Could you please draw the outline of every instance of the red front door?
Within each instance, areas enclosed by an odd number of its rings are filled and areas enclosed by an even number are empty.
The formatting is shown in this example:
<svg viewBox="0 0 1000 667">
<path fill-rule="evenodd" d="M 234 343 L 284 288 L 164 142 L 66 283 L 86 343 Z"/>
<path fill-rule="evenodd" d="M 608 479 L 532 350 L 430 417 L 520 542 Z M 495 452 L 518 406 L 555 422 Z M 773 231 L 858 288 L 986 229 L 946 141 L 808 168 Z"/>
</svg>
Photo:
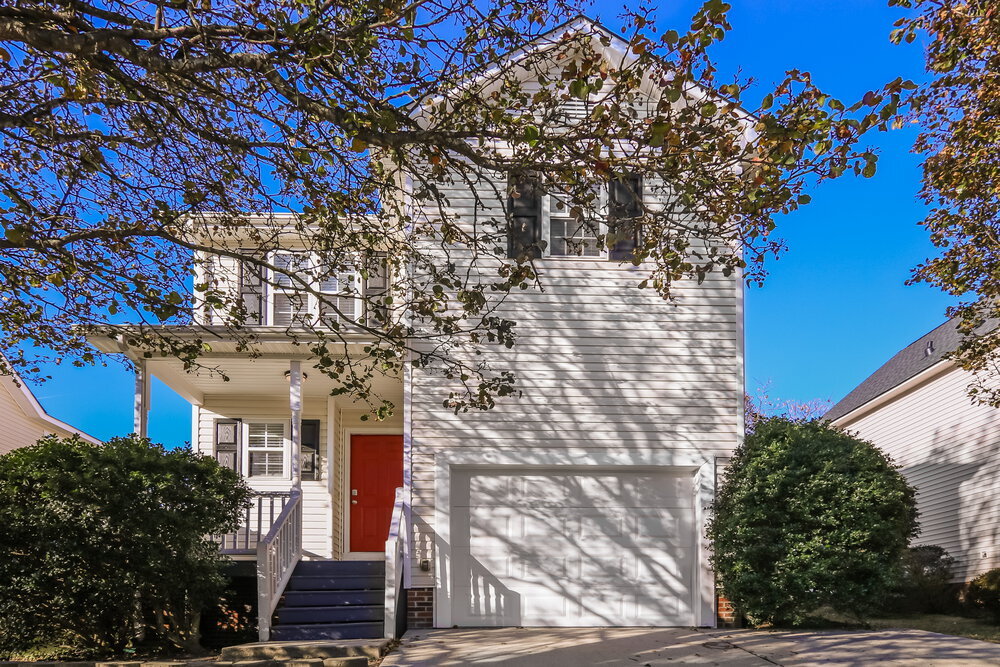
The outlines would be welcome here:
<svg viewBox="0 0 1000 667">
<path fill-rule="evenodd" d="M 353 552 L 380 552 L 384 551 L 393 509 L 396 488 L 402 486 L 403 472 L 403 448 L 401 435 L 352 435 L 350 458 L 350 538 L 349 549 Z"/>
</svg>

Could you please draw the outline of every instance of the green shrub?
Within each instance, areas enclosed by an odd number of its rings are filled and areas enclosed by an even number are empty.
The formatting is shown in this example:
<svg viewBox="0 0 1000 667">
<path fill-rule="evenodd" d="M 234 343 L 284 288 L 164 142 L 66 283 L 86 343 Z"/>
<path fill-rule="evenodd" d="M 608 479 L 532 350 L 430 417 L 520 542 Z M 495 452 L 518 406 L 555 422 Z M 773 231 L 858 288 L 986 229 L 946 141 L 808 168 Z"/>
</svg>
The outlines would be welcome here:
<svg viewBox="0 0 1000 667">
<path fill-rule="evenodd" d="M 953 612 L 957 606 L 957 587 L 951 583 L 954 561 L 944 548 L 936 545 L 923 545 L 908 548 L 904 553 L 902 560 L 902 577 L 899 587 L 887 609 L 907 613 L 928 613 L 941 614 Z"/>
<path fill-rule="evenodd" d="M 888 458 L 874 446 L 819 422 L 792 421 L 781 417 L 761 420 L 734 455 L 716 499 L 708 533 L 713 543 L 712 560 L 723 592 L 753 623 L 798 624 L 820 606 L 826 606 L 858 618 L 876 609 L 901 578 L 901 558 L 916 529 L 915 493 Z"/>
<path fill-rule="evenodd" d="M 975 578 L 969 583 L 965 595 L 965 602 L 975 609 L 989 614 L 996 622 L 1000 622 L 1000 568 L 994 568 Z"/>
<path fill-rule="evenodd" d="M 205 602 L 213 601 L 224 581 L 220 573 L 221 557 L 204 535 L 231 530 L 250 493 L 235 473 L 218 465 L 213 459 L 182 450 L 166 450 L 141 438 L 116 438 L 103 445 L 94 445 L 77 438 L 48 437 L 31 446 L 0 456 L 0 602 L 0 656 L 62 647 L 63 655 L 92 656 L 118 654 L 140 633 L 189 648 L 197 642 L 197 616 Z"/>
</svg>

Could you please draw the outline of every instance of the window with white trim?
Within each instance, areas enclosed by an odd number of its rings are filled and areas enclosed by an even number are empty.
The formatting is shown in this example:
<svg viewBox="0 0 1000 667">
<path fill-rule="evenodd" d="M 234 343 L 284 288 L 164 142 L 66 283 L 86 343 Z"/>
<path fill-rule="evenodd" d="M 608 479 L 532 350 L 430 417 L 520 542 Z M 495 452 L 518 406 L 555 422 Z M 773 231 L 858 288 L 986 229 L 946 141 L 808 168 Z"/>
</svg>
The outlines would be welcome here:
<svg viewBox="0 0 1000 667">
<path fill-rule="evenodd" d="M 282 478 L 286 477 L 286 424 L 282 422 L 250 422 L 246 424 L 247 432 L 247 477 L 259 477 Z"/>
<path fill-rule="evenodd" d="M 268 284 L 268 322 L 275 326 L 299 326 L 309 324 L 330 324 L 357 320 L 361 315 L 362 282 L 358 272 L 354 267 L 329 267 L 317 253 L 286 251 L 282 250 L 271 253 L 271 263 L 277 270 L 272 270 Z M 310 289 L 322 295 L 322 298 L 303 290 L 303 282 Z"/>
<path fill-rule="evenodd" d="M 536 180 L 524 176 L 513 178 L 508 188 L 508 256 L 512 258 L 551 256 L 580 256 L 619 260 L 631 258 L 640 241 L 643 182 L 641 176 L 625 175 L 613 179 L 592 194 L 589 210 L 569 204 L 571 197 L 564 193 L 542 192 Z M 599 242 L 603 235 L 604 243 Z"/>
<path fill-rule="evenodd" d="M 573 256 L 602 257 L 604 253 L 598 242 L 598 236 L 604 232 L 603 225 L 600 221 L 599 212 L 604 209 L 604 191 L 595 193 L 595 202 L 598 212 L 587 211 L 571 205 L 568 196 L 550 193 L 544 198 L 548 200 L 548 255 Z"/>
</svg>

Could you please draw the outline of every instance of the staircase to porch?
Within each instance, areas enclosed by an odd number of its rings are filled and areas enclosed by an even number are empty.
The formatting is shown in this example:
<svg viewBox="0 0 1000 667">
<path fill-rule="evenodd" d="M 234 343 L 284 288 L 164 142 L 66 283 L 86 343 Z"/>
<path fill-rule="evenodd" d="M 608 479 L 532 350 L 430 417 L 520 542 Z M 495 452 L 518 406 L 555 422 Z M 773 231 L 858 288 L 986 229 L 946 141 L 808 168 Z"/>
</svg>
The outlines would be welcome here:
<svg viewBox="0 0 1000 667">
<path fill-rule="evenodd" d="M 276 609 L 271 629 L 272 641 L 382 638 L 384 632 L 385 602 L 385 563 L 381 561 L 300 561 L 296 565 Z"/>
</svg>

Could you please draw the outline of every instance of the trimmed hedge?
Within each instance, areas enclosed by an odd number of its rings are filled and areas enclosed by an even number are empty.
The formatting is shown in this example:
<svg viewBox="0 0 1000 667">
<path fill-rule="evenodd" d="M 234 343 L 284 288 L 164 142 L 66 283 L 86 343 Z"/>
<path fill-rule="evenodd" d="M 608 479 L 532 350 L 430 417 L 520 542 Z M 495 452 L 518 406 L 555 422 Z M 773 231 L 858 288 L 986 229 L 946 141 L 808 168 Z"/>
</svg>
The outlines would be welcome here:
<svg viewBox="0 0 1000 667">
<path fill-rule="evenodd" d="M 118 654 L 140 635 L 188 649 L 197 645 L 197 618 L 204 604 L 214 602 L 224 582 L 218 548 L 204 536 L 233 529 L 250 493 L 237 474 L 207 457 L 182 449 L 169 450 L 138 437 L 116 438 L 97 446 L 75 437 L 60 439 L 53 436 L 0 457 L 0 606 L 0 656 L 60 647 L 64 656 L 94 656 Z"/>
</svg>

